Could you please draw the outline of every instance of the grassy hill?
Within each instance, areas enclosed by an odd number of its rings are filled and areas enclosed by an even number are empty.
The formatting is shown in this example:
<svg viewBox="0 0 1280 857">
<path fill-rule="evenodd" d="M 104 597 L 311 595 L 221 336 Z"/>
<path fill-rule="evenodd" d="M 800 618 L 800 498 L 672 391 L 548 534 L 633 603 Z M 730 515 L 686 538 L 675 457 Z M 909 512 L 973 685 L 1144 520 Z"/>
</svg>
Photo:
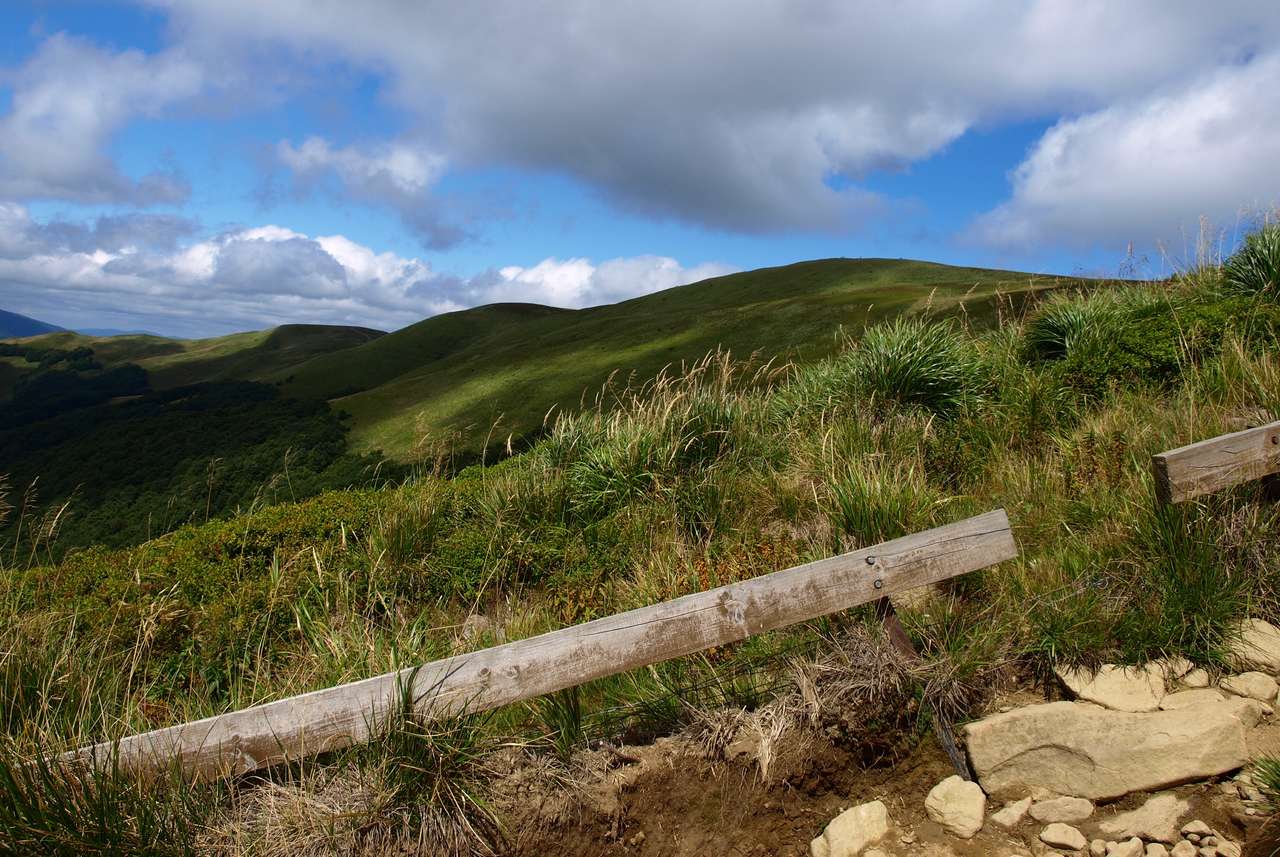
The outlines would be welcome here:
<svg viewBox="0 0 1280 857">
<path fill-rule="evenodd" d="M 963 312 L 984 322 L 994 316 L 996 293 L 1021 293 L 1050 286 L 1057 281 L 1014 272 L 955 267 L 914 261 L 871 259 L 828 259 L 758 270 L 711 279 L 606 306 L 571 311 L 521 304 L 492 305 L 434 317 L 336 355 L 324 355 L 273 376 L 289 395 L 325 398 L 354 417 L 352 441 L 361 450 L 379 449 L 394 457 L 404 457 L 423 436 L 446 437 L 457 432 L 466 451 L 476 452 L 490 434 L 496 443 L 538 429 L 552 406 L 577 407 L 585 393 L 589 399 L 614 372 L 650 378 L 666 365 L 695 361 L 720 346 L 739 356 L 812 360 L 836 351 L 839 329 L 855 334 L 872 322 L 925 309 L 944 315 Z"/>
<path fill-rule="evenodd" d="M 69 350 L 84 346 L 93 350 L 95 358 L 108 368 L 132 362 L 145 369 L 154 388 L 165 389 L 208 381 L 239 380 L 261 380 L 315 357 L 364 344 L 384 335 L 381 331 L 354 326 L 291 325 L 200 340 L 183 340 L 147 335 L 93 337 L 67 331 L 26 338 L 24 344 L 40 347 Z"/>
</svg>

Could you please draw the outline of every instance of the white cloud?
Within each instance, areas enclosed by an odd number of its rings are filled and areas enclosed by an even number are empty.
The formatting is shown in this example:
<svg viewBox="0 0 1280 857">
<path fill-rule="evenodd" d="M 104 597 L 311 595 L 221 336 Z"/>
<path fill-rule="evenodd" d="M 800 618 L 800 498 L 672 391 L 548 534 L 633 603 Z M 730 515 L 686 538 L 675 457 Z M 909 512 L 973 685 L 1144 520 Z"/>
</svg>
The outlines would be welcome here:
<svg viewBox="0 0 1280 857">
<path fill-rule="evenodd" d="M 58 199 L 84 203 L 125 203 L 137 205 L 182 201 L 189 193 L 186 182 L 170 168 L 134 178 L 123 174 L 105 151 L 110 138 L 131 118 L 152 115 L 176 101 L 196 95 L 205 83 L 199 65 L 174 52 L 150 55 L 138 51 L 110 52 L 79 39 L 60 34 L 50 37 L 24 66 L 3 76 L 12 91 L 11 109 L 0 120 L 0 199 Z"/>
<path fill-rule="evenodd" d="M 1207 72 L 1267 49 L 1280 39 L 1274 0 L 1172 4 L 1158 0 L 1034 0 L 1028 3 L 933 0 L 873 5 L 811 0 L 603 3 L 581 0 L 552 4 L 508 0 L 483 5 L 377 0 L 319 7 L 305 0 L 153 0 L 167 8 L 200 50 L 213 51 L 244 43 L 284 48 L 284 55 L 340 57 L 385 75 L 384 101 L 397 107 L 453 169 L 493 165 L 547 171 L 576 178 L 624 209 L 738 231 L 843 230 L 892 208 L 856 183 L 871 170 L 901 167 L 935 155 L 968 129 L 1022 119 L 1100 111 L 1181 86 Z"/>
<path fill-rule="evenodd" d="M 358 146 L 336 147 L 323 138 L 311 136 L 296 147 L 288 141 L 280 141 L 276 148 L 277 158 L 292 174 L 296 187 L 307 190 L 329 178 L 337 179 L 339 192 L 359 201 L 388 206 L 398 213 L 402 221 L 427 247 L 442 248 L 454 245 L 465 237 L 464 230 L 444 214 L 440 203 L 427 193 L 445 171 L 446 159 L 423 145 L 401 140 L 362 147 Z"/>
<path fill-rule="evenodd" d="M 1186 85 L 1065 120 L 1049 130 L 1012 174 L 1012 198 L 977 220 L 970 235 L 991 244 L 1012 248 L 1029 248 L 1049 243 L 1118 244 L 1174 238 L 1203 215 L 1228 228 L 1242 215 L 1241 206 L 1264 211 L 1280 199 L 1280 53 L 1273 53 L 1207 75 Z"/>
<path fill-rule="evenodd" d="M 660 257 L 609 260 L 597 266 L 587 259 L 547 260 L 528 268 L 512 267 L 467 278 L 439 274 L 423 261 L 375 251 L 342 235 L 312 237 L 278 225 L 243 228 L 170 249 L 139 249 L 130 242 L 94 247 L 87 236 L 115 234 L 108 230 L 80 229 L 85 242 L 72 246 L 58 240 L 63 230 L 35 222 L 21 205 L 0 204 L 0 306 L 68 326 L 84 325 L 149 329 L 184 335 L 204 335 L 290 323 L 358 324 L 392 330 L 434 314 L 497 301 L 542 302 L 564 307 L 579 307 L 617 300 L 726 272 L 726 267 L 712 264 L 685 268 L 672 259 Z"/>
</svg>

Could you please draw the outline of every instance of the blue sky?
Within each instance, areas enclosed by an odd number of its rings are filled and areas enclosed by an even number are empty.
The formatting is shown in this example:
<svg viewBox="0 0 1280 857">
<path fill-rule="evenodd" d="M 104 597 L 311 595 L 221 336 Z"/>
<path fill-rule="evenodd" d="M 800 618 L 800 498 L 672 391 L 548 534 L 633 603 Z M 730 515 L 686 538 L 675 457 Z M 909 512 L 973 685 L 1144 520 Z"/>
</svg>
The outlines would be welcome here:
<svg viewBox="0 0 1280 857">
<path fill-rule="evenodd" d="M 187 0 L 18 2 L 0 9 L 0 307 L 70 327 L 111 327 L 198 337 L 292 321 L 396 327 L 432 314 L 502 299 L 585 307 L 731 271 L 830 256 L 904 257 L 1042 272 L 1115 274 L 1131 246 L 1152 275 L 1189 263 L 1202 230 L 1216 253 L 1280 199 L 1280 19 L 1271 3 L 912 2 L 899 7 L 814 0 L 634 4 L 494 2 L 476 5 L 379 0 L 358 4 L 296 0 Z"/>
</svg>

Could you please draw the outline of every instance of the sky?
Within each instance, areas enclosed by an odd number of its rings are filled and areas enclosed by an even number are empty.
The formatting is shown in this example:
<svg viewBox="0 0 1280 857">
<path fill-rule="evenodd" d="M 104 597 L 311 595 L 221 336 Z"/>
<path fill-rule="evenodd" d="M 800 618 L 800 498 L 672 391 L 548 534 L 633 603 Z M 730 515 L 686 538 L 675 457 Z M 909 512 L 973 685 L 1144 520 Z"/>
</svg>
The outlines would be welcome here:
<svg viewBox="0 0 1280 857">
<path fill-rule="evenodd" d="M 527 301 L 571 308 L 608 303 L 724 273 L 823 257 L 898 257 L 1035 272 L 1159 276 L 1193 263 L 1202 244 L 1223 253 L 1280 201 L 1280 16 L 1274 1 L 1088 0 L 848 2 L 844 0 L 703 0 L 688 2 L 345 0 L 141 0 L 130 2 L 8 0 L 0 6 L 0 307 L 70 328 L 109 328 L 196 337 L 297 322 L 398 328 L 431 315 L 497 301 Z"/>
</svg>

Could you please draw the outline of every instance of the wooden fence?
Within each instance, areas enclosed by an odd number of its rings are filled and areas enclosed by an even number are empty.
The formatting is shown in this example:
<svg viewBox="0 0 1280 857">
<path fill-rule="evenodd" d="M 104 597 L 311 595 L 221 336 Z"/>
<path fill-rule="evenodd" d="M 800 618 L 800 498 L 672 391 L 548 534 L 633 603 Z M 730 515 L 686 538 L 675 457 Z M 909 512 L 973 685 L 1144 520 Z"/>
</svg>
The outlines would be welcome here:
<svg viewBox="0 0 1280 857">
<path fill-rule="evenodd" d="M 407 690 L 425 714 L 494 708 L 826 615 L 980 569 L 1018 556 L 1005 510 L 999 510 L 871 547 L 533 637 L 391 673 L 89 747 L 63 757 L 100 763 L 117 754 L 121 766 L 139 772 L 157 772 L 177 763 L 195 775 L 208 778 L 242 773 L 365 741 L 392 704 Z"/>
<path fill-rule="evenodd" d="M 1280 474 L 1280 420 L 1259 427 L 1220 436 L 1161 453 L 1153 456 L 1152 467 L 1157 497 L 1163 503 L 1177 503 L 1244 482 Z"/>
</svg>

